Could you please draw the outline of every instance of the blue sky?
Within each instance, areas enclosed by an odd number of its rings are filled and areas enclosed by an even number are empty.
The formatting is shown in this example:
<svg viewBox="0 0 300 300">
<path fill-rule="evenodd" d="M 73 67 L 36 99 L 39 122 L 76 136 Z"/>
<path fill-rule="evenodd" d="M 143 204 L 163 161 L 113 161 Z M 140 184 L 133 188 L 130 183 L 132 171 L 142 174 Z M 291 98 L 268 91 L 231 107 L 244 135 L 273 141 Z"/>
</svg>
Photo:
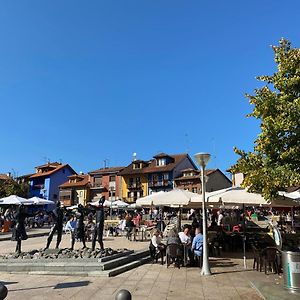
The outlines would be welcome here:
<svg viewBox="0 0 300 300">
<path fill-rule="evenodd" d="M 261 86 L 254 76 L 273 73 L 276 69 L 270 45 L 277 44 L 281 36 L 289 39 L 295 47 L 300 47 L 299 24 L 300 2 L 296 0 L 283 2 L 278 0 L 226 1 L 199 0 L 195 1 L 154 1 L 128 0 L 124 1 L 21 0 L 0 2 L 0 80 L 1 122 L 0 173 L 13 172 L 19 175 L 34 172 L 34 166 L 42 164 L 48 159 L 68 163 L 77 171 L 87 172 L 103 166 L 103 161 L 108 158 L 110 166 L 125 165 L 130 163 L 134 151 L 139 159 L 149 159 L 160 151 L 171 154 L 187 152 L 192 156 L 196 152 L 209 151 L 212 155 L 209 168 L 219 168 L 224 171 L 236 161 L 233 146 L 250 151 L 259 130 L 259 122 L 245 117 L 252 109 L 244 95 Z"/>
</svg>

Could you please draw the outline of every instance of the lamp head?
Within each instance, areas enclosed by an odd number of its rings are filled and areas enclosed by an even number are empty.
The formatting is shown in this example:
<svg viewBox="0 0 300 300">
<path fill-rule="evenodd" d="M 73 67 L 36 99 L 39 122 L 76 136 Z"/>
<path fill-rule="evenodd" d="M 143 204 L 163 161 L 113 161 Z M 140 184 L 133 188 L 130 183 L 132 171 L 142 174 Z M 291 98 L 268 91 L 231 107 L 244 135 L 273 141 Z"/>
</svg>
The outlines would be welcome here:
<svg viewBox="0 0 300 300">
<path fill-rule="evenodd" d="M 194 155 L 194 157 L 200 166 L 201 166 L 205 167 L 207 164 L 210 158 L 210 154 L 209 153 L 199 152 Z"/>
</svg>

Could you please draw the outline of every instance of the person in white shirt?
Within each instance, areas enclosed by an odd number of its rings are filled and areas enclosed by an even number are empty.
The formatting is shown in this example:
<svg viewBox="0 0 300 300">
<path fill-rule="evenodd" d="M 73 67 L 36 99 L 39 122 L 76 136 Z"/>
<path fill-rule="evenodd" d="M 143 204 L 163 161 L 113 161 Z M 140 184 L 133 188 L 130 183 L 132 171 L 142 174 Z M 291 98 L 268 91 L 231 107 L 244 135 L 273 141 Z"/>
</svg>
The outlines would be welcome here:
<svg viewBox="0 0 300 300">
<path fill-rule="evenodd" d="M 223 215 L 221 210 L 220 210 L 216 213 L 218 214 L 217 225 L 220 226 L 222 225 L 224 216 Z"/>
<path fill-rule="evenodd" d="M 183 230 L 183 231 L 178 234 L 180 239 L 183 244 L 191 244 L 191 242 L 190 229 L 188 225 L 184 225 Z"/>
</svg>

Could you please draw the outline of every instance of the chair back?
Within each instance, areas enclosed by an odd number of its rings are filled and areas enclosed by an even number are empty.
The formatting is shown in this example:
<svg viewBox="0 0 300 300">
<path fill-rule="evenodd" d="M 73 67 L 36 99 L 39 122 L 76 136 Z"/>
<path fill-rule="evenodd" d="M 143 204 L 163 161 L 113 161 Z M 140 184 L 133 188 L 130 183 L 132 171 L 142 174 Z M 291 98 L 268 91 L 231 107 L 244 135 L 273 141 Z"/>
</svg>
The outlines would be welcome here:
<svg viewBox="0 0 300 300">
<path fill-rule="evenodd" d="M 168 244 L 166 250 L 166 252 L 170 257 L 175 258 L 181 255 L 181 246 L 178 244 Z"/>
</svg>

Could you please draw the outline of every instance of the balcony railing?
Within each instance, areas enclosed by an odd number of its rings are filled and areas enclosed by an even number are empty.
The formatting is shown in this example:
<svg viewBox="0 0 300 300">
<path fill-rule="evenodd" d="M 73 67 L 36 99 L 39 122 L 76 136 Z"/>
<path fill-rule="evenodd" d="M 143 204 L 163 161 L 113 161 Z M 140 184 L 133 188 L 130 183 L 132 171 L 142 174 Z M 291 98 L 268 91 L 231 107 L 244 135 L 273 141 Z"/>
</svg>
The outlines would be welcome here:
<svg viewBox="0 0 300 300">
<path fill-rule="evenodd" d="M 129 183 L 128 185 L 128 189 L 141 189 L 142 188 L 142 184 L 139 182 L 135 182 L 133 183 Z"/>
<path fill-rule="evenodd" d="M 91 186 L 91 188 L 102 189 L 103 187 L 102 183 L 99 183 L 95 182 L 97 183 L 92 183 Z"/>
<path fill-rule="evenodd" d="M 164 180 L 162 181 L 151 181 L 148 183 L 149 187 L 165 187 L 170 186 L 172 185 L 172 181 L 168 180 Z"/>
</svg>

